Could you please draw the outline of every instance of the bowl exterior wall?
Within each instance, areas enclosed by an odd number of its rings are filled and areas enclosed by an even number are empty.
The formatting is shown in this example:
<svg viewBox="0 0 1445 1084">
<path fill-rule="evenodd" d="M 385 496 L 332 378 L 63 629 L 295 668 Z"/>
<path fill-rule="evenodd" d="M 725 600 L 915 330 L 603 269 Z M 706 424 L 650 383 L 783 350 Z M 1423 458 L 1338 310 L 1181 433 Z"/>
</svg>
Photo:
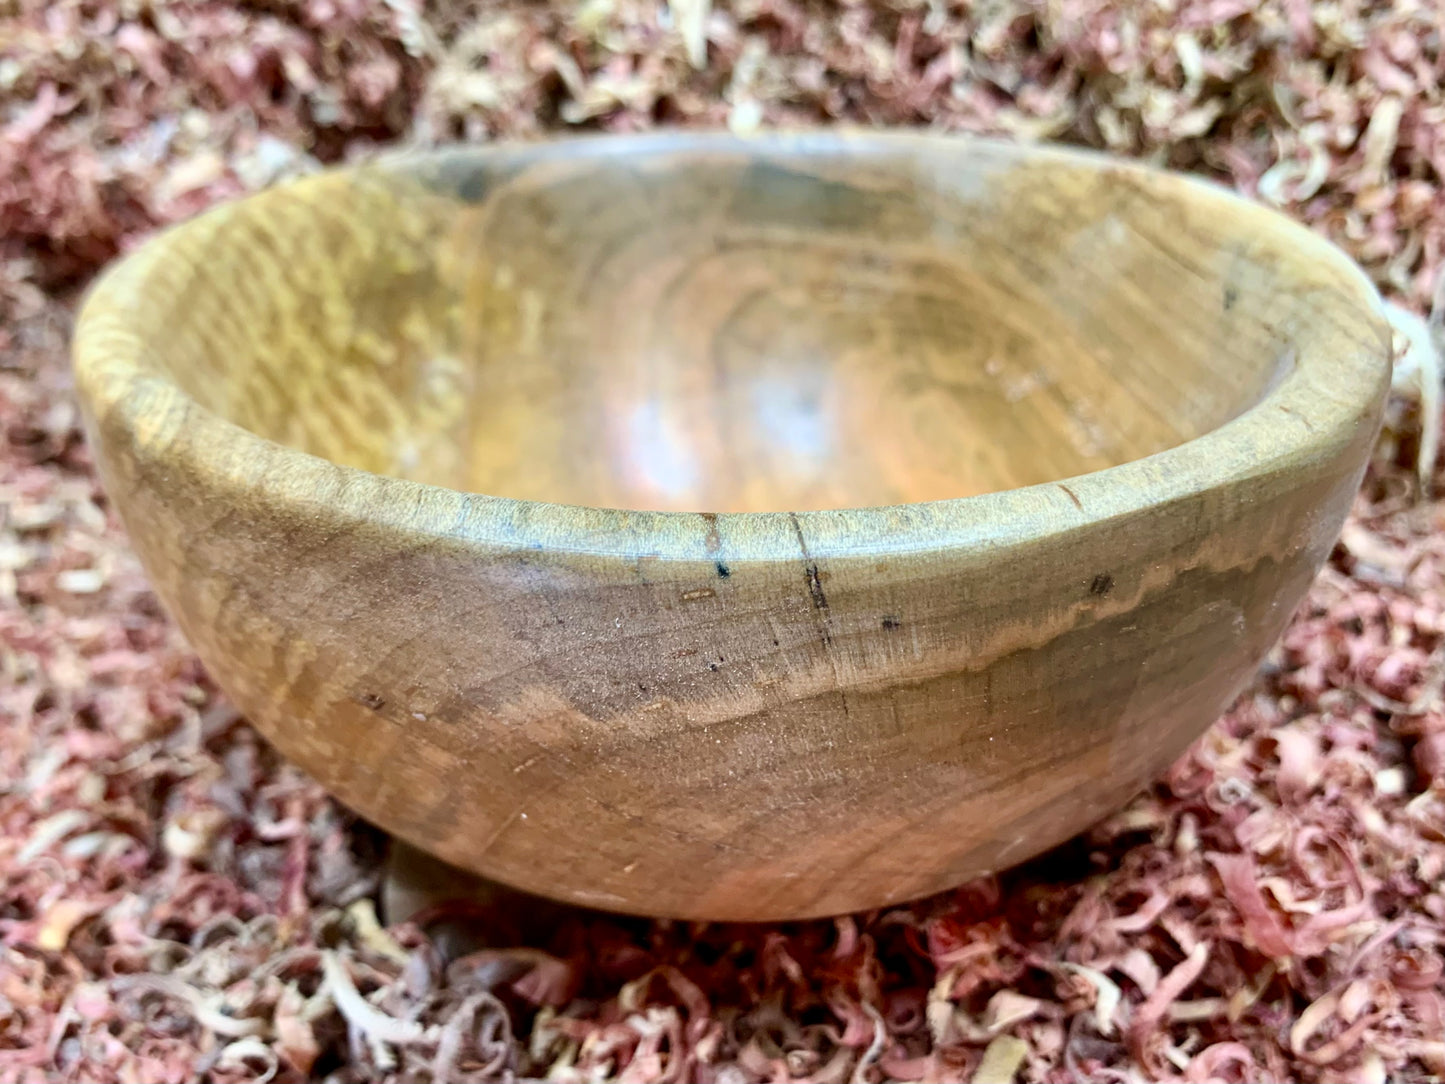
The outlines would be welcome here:
<svg viewBox="0 0 1445 1084">
<path fill-rule="evenodd" d="M 1043 539 L 858 554 L 805 538 L 799 517 L 774 517 L 790 560 L 733 559 L 727 538 L 700 518 L 698 559 L 658 558 L 641 535 L 634 552 L 599 555 L 549 548 L 544 537 L 508 548 L 475 541 L 464 498 L 439 508 L 379 490 L 369 519 L 342 510 L 349 473 L 312 462 L 304 479 L 280 449 L 236 465 L 232 478 L 197 471 L 183 444 L 218 439 L 213 421 L 176 406 L 142 426 L 123 408 L 88 417 L 103 477 L 158 592 L 224 690 L 275 744 L 364 817 L 455 864 L 535 893 L 602 908 L 701 919 L 777 919 L 845 912 L 928 894 L 1025 859 L 1087 827 L 1163 771 L 1227 706 L 1281 631 L 1337 537 L 1372 443 L 1376 404 L 1363 404 L 1358 432 L 1331 455 L 1138 513 L 1090 521 L 1066 482 L 1032 495 L 1059 528 Z"/>
</svg>

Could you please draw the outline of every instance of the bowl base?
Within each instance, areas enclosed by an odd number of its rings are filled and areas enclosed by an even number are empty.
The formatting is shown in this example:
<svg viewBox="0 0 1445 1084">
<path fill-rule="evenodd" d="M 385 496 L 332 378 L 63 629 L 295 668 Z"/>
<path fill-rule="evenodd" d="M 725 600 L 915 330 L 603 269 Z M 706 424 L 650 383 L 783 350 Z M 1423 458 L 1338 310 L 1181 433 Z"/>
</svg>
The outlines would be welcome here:
<svg viewBox="0 0 1445 1084">
<path fill-rule="evenodd" d="M 483 949 L 544 943 L 566 917 L 588 912 L 511 888 L 454 867 L 398 839 L 391 838 L 378 899 L 383 923 L 390 925 L 413 921 L 427 933 L 445 962 Z"/>
</svg>

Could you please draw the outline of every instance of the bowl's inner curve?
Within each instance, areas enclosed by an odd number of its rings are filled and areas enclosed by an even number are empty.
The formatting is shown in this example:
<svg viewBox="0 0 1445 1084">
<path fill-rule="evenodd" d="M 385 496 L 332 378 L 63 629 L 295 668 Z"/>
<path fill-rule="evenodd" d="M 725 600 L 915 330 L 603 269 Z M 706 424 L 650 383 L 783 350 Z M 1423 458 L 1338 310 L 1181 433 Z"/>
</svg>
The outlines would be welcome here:
<svg viewBox="0 0 1445 1084">
<path fill-rule="evenodd" d="M 799 510 L 949 498 L 1055 480 L 1155 453 L 1213 429 L 1256 402 L 1288 363 L 1291 328 L 1280 326 L 1270 258 L 1189 201 L 1176 182 L 1061 162 L 1041 165 L 962 149 L 949 167 L 906 155 L 780 157 L 760 162 L 737 154 L 663 153 L 631 160 L 584 152 L 521 170 L 460 158 L 443 171 L 327 177 L 247 202 L 220 220 L 176 301 L 156 359 L 201 403 L 265 436 L 357 467 L 493 495 L 630 508 L 726 511 Z"/>
</svg>

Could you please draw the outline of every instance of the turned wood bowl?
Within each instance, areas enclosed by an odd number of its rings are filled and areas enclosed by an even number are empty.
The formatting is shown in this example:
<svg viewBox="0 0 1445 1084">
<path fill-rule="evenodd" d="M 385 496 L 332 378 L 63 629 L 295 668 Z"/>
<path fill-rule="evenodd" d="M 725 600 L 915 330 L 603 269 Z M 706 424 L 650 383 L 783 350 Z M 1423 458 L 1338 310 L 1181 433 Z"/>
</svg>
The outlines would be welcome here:
<svg viewBox="0 0 1445 1084">
<path fill-rule="evenodd" d="M 932 893 L 1036 855 L 1119 807 L 1196 740 L 1252 676 L 1336 540 L 1378 428 L 1391 370 L 1389 331 L 1376 292 L 1344 254 L 1286 218 L 1197 180 L 1085 153 L 924 134 L 598 137 L 401 155 L 284 184 L 210 211 L 157 237 L 107 271 L 87 296 L 74 340 L 78 386 L 103 479 L 159 594 L 223 689 L 274 744 L 364 817 L 440 859 L 515 887 L 584 906 L 690 919 L 769 920 L 850 912 Z"/>
</svg>

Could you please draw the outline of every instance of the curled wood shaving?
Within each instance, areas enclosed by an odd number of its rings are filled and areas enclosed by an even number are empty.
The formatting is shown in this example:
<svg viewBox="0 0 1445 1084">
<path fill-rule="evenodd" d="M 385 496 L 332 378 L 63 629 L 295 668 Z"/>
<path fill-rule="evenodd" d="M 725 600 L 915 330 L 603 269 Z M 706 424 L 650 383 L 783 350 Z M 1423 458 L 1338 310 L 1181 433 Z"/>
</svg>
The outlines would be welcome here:
<svg viewBox="0 0 1445 1084">
<path fill-rule="evenodd" d="M 360 995 L 345 966 L 334 952 L 322 951 L 321 960 L 326 987 L 342 1015 L 362 1034 L 377 1041 L 394 1044 L 413 1044 L 426 1041 L 429 1037 L 426 1028 L 415 1021 L 399 1020 L 378 1010 Z"/>
<path fill-rule="evenodd" d="M 827 10 L 795 0 L 521 2 L 474 6 L 310 0 L 256 4 L 19 0 L 0 26 L 0 1009 L 0 1081 L 53 1079 L 413 1081 L 433 1077 L 575 1081 L 927 1080 L 1403 1080 L 1445 1075 L 1441 926 L 1445 918 L 1445 534 L 1438 491 L 1445 151 L 1440 26 L 1431 5 L 1220 1 L 1144 5 L 1082 0 L 1019 4 L 846 3 Z M 743 929 L 568 915 L 536 945 L 499 944 L 451 961 L 415 927 L 380 928 L 367 906 L 379 879 L 378 841 L 260 741 L 217 692 L 159 609 L 95 480 L 68 386 L 65 342 L 74 294 L 100 266 L 162 225 L 229 197 L 400 143 L 531 138 L 564 128 L 628 131 L 673 124 L 755 130 L 837 123 L 928 127 L 1077 143 L 1209 176 L 1307 223 L 1355 257 L 1385 294 L 1401 352 L 1383 434 L 1344 538 L 1254 685 L 1154 788 L 1084 838 L 1037 862 L 928 901 L 835 922 Z"/>
</svg>

